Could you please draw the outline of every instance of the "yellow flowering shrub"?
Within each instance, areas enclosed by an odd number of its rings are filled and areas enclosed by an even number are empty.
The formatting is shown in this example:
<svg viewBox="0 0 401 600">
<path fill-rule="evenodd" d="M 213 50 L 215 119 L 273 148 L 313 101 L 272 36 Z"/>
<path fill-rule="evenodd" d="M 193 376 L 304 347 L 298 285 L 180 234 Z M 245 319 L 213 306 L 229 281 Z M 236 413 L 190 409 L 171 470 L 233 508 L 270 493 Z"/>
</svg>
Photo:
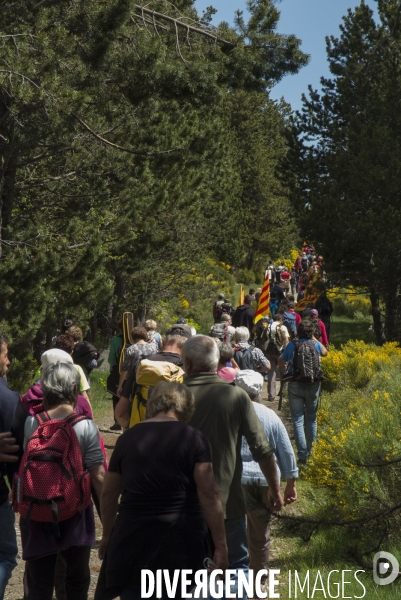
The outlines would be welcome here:
<svg viewBox="0 0 401 600">
<path fill-rule="evenodd" d="M 385 344 L 381 347 L 358 340 L 356 341 L 351 341 L 342 346 L 340 350 L 331 349 L 328 355 L 322 362 L 322 367 L 326 380 L 332 384 L 336 388 L 343 386 L 354 388 L 360 388 L 368 384 L 371 379 L 379 372 L 384 370 L 396 364 L 401 365 L 401 348 L 394 342 Z"/>
<path fill-rule="evenodd" d="M 399 483 L 401 476 L 401 349 L 394 343 L 386 344 L 382 347 L 373 347 L 358 340 L 345 344 L 340 351 L 331 351 L 323 364 L 324 373 L 337 385 L 335 392 L 323 392 L 318 413 L 318 435 L 304 474 L 318 503 L 311 507 L 313 517 L 343 523 L 358 522 L 358 528 L 343 529 L 344 544 L 358 542 L 363 549 L 373 548 L 381 536 L 385 537 L 387 530 L 395 537 L 401 537 L 399 510 L 381 515 L 386 507 L 396 506 L 399 502 Z M 359 385 L 350 385 L 355 379 Z"/>
<path fill-rule="evenodd" d="M 288 257 L 278 259 L 275 263 L 276 267 L 282 264 L 283 262 L 286 267 L 287 267 L 289 271 L 291 271 L 294 264 L 298 257 L 302 255 L 302 251 L 295 249 L 294 249 L 290 251 L 290 256 Z"/>
</svg>

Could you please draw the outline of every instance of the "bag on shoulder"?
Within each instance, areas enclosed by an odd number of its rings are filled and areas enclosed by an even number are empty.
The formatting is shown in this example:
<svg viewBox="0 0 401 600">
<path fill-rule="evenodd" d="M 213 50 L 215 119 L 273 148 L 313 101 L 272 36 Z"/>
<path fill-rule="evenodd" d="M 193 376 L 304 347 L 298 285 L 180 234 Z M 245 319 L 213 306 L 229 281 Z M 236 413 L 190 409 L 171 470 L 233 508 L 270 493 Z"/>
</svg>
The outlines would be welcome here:
<svg viewBox="0 0 401 600">
<path fill-rule="evenodd" d="M 234 352 L 234 359 L 238 365 L 241 370 L 251 369 L 252 371 L 254 368 L 254 361 L 252 352 L 252 348 L 241 348 L 241 347 Z"/>
<path fill-rule="evenodd" d="M 285 325 L 290 334 L 290 335 L 294 336 L 296 332 L 296 316 L 295 312 L 291 312 L 285 311 L 283 314 L 283 325 Z"/>
<path fill-rule="evenodd" d="M 212 327 L 210 336 L 213 338 L 221 340 L 223 342 L 228 342 L 229 340 L 228 327 L 228 323 L 220 322 L 221 323 L 217 323 Z"/>
<path fill-rule="evenodd" d="M 50 419 L 46 411 L 36 414 L 39 426 L 28 442 L 19 470 L 14 479 L 13 486 L 13 509 L 29 522 L 30 520 L 53 523 L 53 532 L 56 538 L 60 538 L 59 527 L 59 522 L 70 518 L 88 507 L 91 501 L 91 486 L 89 472 L 84 468 L 81 450 L 73 425 L 88 417 L 74 414 L 65 419 L 57 420 Z"/>
<path fill-rule="evenodd" d="M 136 382 L 129 426 L 131 427 L 142 421 L 146 418 L 147 401 L 150 393 L 154 386 L 161 381 L 182 383 L 185 374 L 182 368 L 167 361 L 154 361 L 147 359 L 143 359 L 139 364 L 136 371 Z"/>
<path fill-rule="evenodd" d="M 320 357 L 315 347 L 315 343 L 311 340 L 301 342 L 297 341 L 293 342 L 295 346 L 293 358 L 293 375 L 292 379 L 295 381 L 299 381 L 305 383 L 313 383 L 316 381 L 321 381 L 323 378 L 323 374 L 320 365 Z"/>
<path fill-rule="evenodd" d="M 275 328 L 274 336 L 272 330 L 272 325 L 271 323 L 266 331 L 264 351 L 266 355 L 273 356 L 280 356 L 283 351 L 278 348 L 282 348 L 285 343 L 286 339 L 281 323 Z"/>
<path fill-rule="evenodd" d="M 216 307 L 215 312 L 216 317 L 216 321 L 219 322 L 223 314 L 227 314 L 232 317 L 234 310 L 231 303 L 227 302 L 219 302 Z"/>
</svg>

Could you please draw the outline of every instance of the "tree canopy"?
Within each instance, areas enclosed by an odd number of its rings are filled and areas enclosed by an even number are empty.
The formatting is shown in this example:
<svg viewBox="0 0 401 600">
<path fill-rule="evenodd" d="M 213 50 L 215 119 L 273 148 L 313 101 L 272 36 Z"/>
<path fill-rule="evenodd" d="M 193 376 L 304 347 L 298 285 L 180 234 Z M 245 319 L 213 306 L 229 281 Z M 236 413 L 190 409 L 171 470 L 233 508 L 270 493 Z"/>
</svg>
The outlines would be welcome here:
<svg viewBox="0 0 401 600">
<path fill-rule="evenodd" d="M 332 78 L 322 80 L 322 94 L 310 89 L 309 98 L 303 97 L 304 107 L 294 120 L 291 158 L 290 163 L 294 177 L 291 187 L 293 204 L 302 222 L 303 233 L 313 239 L 324 257 L 327 270 L 338 283 L 350 283 L 368 288 L 371 296 L 376 336 L 379 341 L 401 339 L 401 321 L 399 288 L 401 281 L 400 245 L 395 243 L 401 224 L 400 191 L 401 147 L 401 83 L 400 56 L 401 44 L 400 4 L 394 0 L 378 0 L 380 22 L 376 22 L 371 9 L 363 2 L 344 17 L 340 37 L 327 39 L 327 52 Z M 383 332 L 379 303 L 380 298 L 386 305 L 385 327 Z"/>
<path fill-rule="evenodd" d="M 248 232 L 252 231 L 258 209 L 264 215 L 287 199 L 273 172 L 276 159 L 271 143 L 259 159 L 256 150 L 269 137 L 283 147 L 284 108 L 273 105 L 265 88 L 307 63 L 297 38 L 276 33 L 279 12 L 271 0 L 250 0 L 248 24 L 239 13 L 234 29 L 223 23 L 215 29 L 210 24 L 210 10 L 200 20 L 191 0 L 181 0 L 174 5 L 162 0 L 141 7 L 130 0 L 101 2 L 45 0 L 12 0 L 1 7 L 0 28 L 2 51 L 0 62 L 0 281 L 0 321 L 7 322 L 16 340 L 24 344 L 35 336 L 39 348 L 47 331 L 67 315 L 86 320 L 99 317 L 109 325 L 121 307 L 129 307 L 142 319 L 158 298 L 167 299 L 194 283 L 188 276 L 195 269 L 202 273 L 207 257 L 214 256 L 236 266 L 249 261 Z M 242 141 L 240 98 L 248 103 L 255 123 L 261 117 L 254 134 L 249 130 L 246 143 Z M 272 231 L 272 241 L 263 241 L 263 251 L 279 251 Z M 242 166 L 252 155 L 252 161 L 261 161 L 253 173 Z M 242 235 L 237 235 L 239 222 L 245 226 Z M 245 209 L 252 195 L 252 210 Z"/>
</svg>

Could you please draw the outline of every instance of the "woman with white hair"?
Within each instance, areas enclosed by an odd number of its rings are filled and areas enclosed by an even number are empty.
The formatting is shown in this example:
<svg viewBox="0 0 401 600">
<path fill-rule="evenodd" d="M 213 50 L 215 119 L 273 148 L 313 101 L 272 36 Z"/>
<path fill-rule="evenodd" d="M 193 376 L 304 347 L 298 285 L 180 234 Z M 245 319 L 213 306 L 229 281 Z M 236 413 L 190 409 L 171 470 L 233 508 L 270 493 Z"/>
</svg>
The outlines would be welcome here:
<svg viewBox="0 0 401 600">
<path fill-rule="evenodd" d="M 295 457 L 288 434 L 280 418 L 270 409 L 260 403 L 263 384 L 263 376 L 252 370 L 243 370 L 238 373 L 235 380 L 235 384 L 247 392 L 252 402 L 257 416 L 262 425 L 267 439 L 275 449 L 275 456 L 277 463 L 277 473 L 280 480 L 280 473 L 287 481 L 284 493 L 284 504 L 290 504 L 297 499 L 295 480 L 298 476 L 298 470 Z M 269 523 L 271 513 L 270 509 L 250 505 L 255 504 L 252 492 L 257 485 L 261 487 L 261 496 L 267 508 L 268 484 L 257 462 L 253 460 L 248 443 L 243 436 L 242 440 L 241 455 L 243 464 L 242 481 L 243 487 L 247 501 L 247 529 L 250 563 L 250 568 L 256 572 L 262 569 L 268 569 L 270 537 L 270 528 Z"/>
<path fill-rule="evenodd" d="M 163 342 L 161 336 L 157 331 L 157 325 L 156 321 L 150 319 L 145 322 L 145 327 L 148 333 L 148 343 L 155 343 L 157 352 L 161 352 L 163 349 Z"/>
<path fill-rule="evenodd" d="M 54 523 L 43 522 L 28 517 L 20 519 L 20 524 L 23 558 L 26 562 L 25 582 L 26 586 L 26 600 L 51 600 L 53 595 L 54 579 L 57 556 L 59 552 L 66 564 L 65 589 L 67 600 L 87 600 L 90 578 L 89 561 L 91 548 L 96 542 L 96 534 L 92 502 L 88 498 L 89 504 L 84 510 L 80 510 L 72 517 L 58 522 L 58 532 L 55 532 Z M 41 380 L 44 411 L 41 415 L 28 417 L 25 424 L 24 449 L 42 421 L 50 423 L 71 419 L 77 400 L 79 385 L 79 374 L 73 364 L 57 362 L 49 365 L 43 369 Z M 100 497 L 105 472 L 103 465 L 104 459 L 100 445 L 98 428 L 90 418 L 76 416 L 72 426 L 78 441 L 84 468 L 89 472 L 91 484 Z M 61 486 L 54 481 L 47 481 L 40 484 L 47 487 L 53 485 Z M 32 469 L 31 477 L 43 477 L 38 470 Z M 49 459 L 44 454 L 39 456 L 40 463 Z"/>
<path fill-rule="evenodd" d="M 248 328 L 242 326 L 235 329 L 235 340 L 236 344 L 234 348 L 234 359 L 240 369 L 252 369 L 260 373 L 269 371 L 270 367 L 270 363 L 266 358 L 261 350 L 258 348 L 249 344 L 250 333 Z"/>
</svg>

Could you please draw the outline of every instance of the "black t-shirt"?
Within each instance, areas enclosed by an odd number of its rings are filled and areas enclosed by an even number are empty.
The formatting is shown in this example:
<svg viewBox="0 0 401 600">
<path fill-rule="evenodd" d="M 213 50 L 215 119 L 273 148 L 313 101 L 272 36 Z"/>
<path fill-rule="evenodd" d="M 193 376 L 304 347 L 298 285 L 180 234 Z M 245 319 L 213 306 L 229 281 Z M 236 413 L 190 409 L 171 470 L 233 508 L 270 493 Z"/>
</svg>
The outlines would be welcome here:
<svg viewBox="0 0 401 600">
<path fill-rule="evenodd" d="M 202 432 L 184 423 L 176 421 L 151 422 L 144 421 L 125 432 L 118 440 L 109 464 L 109 471 L 120 473 L 122 477 L 122 492 L 120 512 L 126 509 L 140 511 L 141 515 L 169 514 L 185 509 L 198 511 L 200 507 L 193 475 L 196 463 L 212 462 L 210 443 Z"/>
<path fill-rule="evenodd" d="M 180 354 L 169 352 L 160 352 L 144 358 L 148 359 L 146 360 L 168 362 L 178 366 L 182 366 L 182 358 Z M 137 366 L 129 372 L 126 379 L 122 389 L 122 396 L 128 398 L 131 396 L 134 384 L 135 384 Z"/>
</svg>

